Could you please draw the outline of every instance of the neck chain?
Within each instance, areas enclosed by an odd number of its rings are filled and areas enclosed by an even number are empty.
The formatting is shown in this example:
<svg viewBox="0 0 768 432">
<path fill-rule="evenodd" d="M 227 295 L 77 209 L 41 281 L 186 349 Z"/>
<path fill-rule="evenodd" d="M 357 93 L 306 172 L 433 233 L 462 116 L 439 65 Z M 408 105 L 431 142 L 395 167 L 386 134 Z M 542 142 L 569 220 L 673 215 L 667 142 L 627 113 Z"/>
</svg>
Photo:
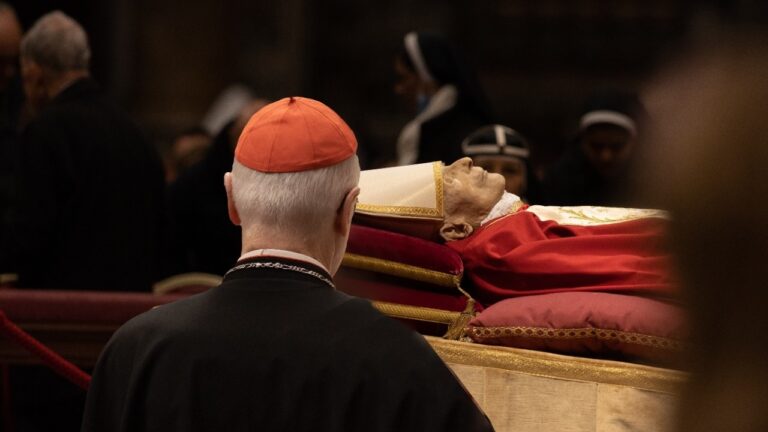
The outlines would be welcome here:
<svg viewBox="0 0 768 432">
<path fill-rule="evenodd" d="M 321 273 L 301 266 L 268 261 L 261 261 L 257 262 L 251 262 L 240 264 L 232 268 L 224 275 L 225 277 L 231 273 L 239 270 L 255 268 L 266 268 L 283 270 L 296 272 L 312 276 L 320 280 L 330 286 L 331 288 L 336 289 L 334 283 L 327 277 Z"/>
</svg>

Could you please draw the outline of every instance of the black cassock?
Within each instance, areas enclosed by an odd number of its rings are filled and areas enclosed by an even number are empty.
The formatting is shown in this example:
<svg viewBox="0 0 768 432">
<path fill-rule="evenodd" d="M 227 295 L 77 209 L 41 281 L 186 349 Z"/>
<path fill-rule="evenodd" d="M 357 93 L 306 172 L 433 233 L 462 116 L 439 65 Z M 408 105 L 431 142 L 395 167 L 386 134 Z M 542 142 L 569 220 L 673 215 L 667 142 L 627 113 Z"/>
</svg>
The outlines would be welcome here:
<svg viewBox="0 0 768 432">
<path fill-rule="evenodd" d="M 241 262 L 227 275 L 221 285 L 202 294 L 153 309 L 129 321 L 115 333 L 99 359 L 88 394 L 83 431 L 492 431 L 490 423 L 455 377 L 421 336 L 379 313 L 367 302 L 333 290 L 328 273 L 304 262 L 264 257 Z"/>
</svg>

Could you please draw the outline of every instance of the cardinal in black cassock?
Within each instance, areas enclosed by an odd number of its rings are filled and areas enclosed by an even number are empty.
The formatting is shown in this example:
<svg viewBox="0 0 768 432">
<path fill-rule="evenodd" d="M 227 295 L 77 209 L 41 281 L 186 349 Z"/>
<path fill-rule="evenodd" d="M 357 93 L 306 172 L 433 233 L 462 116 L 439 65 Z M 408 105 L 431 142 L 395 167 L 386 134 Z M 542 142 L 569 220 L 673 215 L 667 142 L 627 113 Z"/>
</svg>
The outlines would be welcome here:
<svg viewBox="0 0 768 432">
<path fill-rule="evenodd" d="M 314 255 L 310 240 L 305 250 L 290 246 L 291 229 L 283 237 L 271 234 L 277 248 L 250 248 L 260 238 L 249 238 L 245 220 L 248 204 L 238 200 L 243 171 L 267 181 L 285 173 L 301 173 L 353 163 L 357 173 L 356 141 L 350 128 L 329 107 L 307 98 L 289 98 L 268 105 L 253 116 L 240 137 L 232 175 L 226 178 L 232 220 L 243 224 L 245 253 L 219 286 L 204 293 L 154 309 L 131 320 L 116 332 L 99 359 L 88 396 L 82 431 L 423 431 L 492 431 L 492 426 L 460 383 L 422 337 L 376 311 L 369 303 L 334 290 L 332 275 L 339 266 L 358 192 L 357 175 L 348 184 L 337 184 L 339 202 L 319 199 L 318 191 L 317 211 L 328 208 L 334 223 L 317 227 L 318 235 L 333 239 L 318 246 L 329 253 L 324 257 Z M 297 177 L 278 177 L 281 184 Z"/>
</svg>

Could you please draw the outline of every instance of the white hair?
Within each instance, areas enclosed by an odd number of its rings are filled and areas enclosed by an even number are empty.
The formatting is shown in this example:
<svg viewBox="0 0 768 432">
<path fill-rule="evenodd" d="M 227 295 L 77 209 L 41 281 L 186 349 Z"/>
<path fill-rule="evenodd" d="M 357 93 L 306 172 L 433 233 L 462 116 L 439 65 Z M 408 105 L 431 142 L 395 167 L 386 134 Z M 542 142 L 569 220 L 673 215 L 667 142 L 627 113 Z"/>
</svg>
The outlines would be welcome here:
<svg viewBox="0 0 768 432">
<path fill-rule="evenodd" d="M 343 200 L 347 193 L 359 183 L 360 170 L 357 156 L 355 155 L 333 166 L 308 171 L 284 173 L 265 173 L 250 169 L 235 161 L 232 170 L 232 192 L 234 203 L 240 217 L 244 235 L 253 228 L 268 227 L 272 232 L 306 237 L 329 223 L 337 210 L 341 207 Z"/>
<path fill-rule="evenodd" d="M 82 26 L 73 19 L 60 11 L 54 11 L 38 19 L 22 40 L 20 49 L 22 58 L 26 58 L 55 73 L 60 73 L 75 70 L 88 70 L 91 53 L 87 36 Z"/>
</svg>

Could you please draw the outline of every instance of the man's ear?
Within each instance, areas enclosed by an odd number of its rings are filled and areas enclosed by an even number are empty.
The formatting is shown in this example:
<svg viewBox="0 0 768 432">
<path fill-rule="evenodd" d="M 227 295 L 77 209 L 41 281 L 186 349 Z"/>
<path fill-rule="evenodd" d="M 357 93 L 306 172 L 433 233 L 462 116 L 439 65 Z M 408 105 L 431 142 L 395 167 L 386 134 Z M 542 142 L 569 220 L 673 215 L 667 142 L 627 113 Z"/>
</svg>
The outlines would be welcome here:
<svg viewBox="0 0 768 432">
<path fill-rule="evenodd" d="M 468 237 L 475 230 L 470 224 L 463 220 L 446 220 L 444 224 L 440 229 L 440 236 L 447 241 L 459 240 Z"/>
<path fill-rule="evenodd" d="M 230 172 L 226 172 L 224 176 L 224 184 L 226 191 L 227 197 L 227 201 L 229 217 L 231 221 L 234 225 L 241 226 L 241 220 L 237 211 L 236 207 L 234 203 L 232 191 L 232 177 Z"/>
<path fill-rule="evenodd" d="M 360 187 L 355 187 L 347 193 L 336 216 L 334 225 L 336 230 L 345 235 L 351 224 L 360 191 Z"/>
</svg>

